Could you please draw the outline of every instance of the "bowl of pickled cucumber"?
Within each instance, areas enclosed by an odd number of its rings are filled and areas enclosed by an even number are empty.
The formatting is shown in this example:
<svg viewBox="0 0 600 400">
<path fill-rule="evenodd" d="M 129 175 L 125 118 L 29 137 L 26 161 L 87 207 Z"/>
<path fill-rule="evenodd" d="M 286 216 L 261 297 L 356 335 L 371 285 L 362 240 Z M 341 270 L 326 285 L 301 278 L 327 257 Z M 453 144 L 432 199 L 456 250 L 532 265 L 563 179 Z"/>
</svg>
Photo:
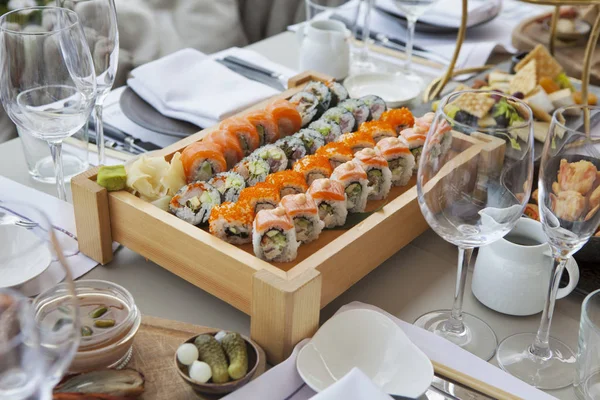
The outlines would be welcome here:
<svg viewBox="0 0 600 400">
<path fill-rule="evenodd" d="M 255 374 L 258 367 L 261 356 L 256 343 L 246 337 L 235 332 L 217 331 L 193 336 L 178 347 L 174 359 L 180 377 L 197 392 L 203 394 L 225 394 L 235 391 L 250 381 Z"/>
</svg>

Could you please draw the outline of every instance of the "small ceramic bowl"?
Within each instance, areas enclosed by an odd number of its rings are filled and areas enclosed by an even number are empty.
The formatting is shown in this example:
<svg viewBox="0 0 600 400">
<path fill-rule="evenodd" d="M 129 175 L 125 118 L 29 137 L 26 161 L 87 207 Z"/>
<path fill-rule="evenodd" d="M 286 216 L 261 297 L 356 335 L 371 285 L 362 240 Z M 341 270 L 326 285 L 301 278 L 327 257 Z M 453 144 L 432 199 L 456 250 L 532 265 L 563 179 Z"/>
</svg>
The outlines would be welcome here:
<svg viewBox="0 0 600 400">
<path fill-rule="evenodd" d="M 209 383 L 202 384 L 191 379 L 188 372 L 188 367 L 180 363 L 175 353 L 174 360 L 179 376 L 198 393 L 202 394 L 221 395 L 230 393 L 240 388 L 249 382 L 255 374 L 257 370 L 261 356 L 257 344 L 250 339 L 242 335 L 246 343 L 248 358 L 248 372 L 244 377 L 237 380 L 221 384 Z M 195 335 L 183 343 L 194 343 L 194 341 L 199 335 Z M 206 334 L 214 335 L 220 331 L 215 330 L 214 332 L 206 332 Z"/>
</svg>

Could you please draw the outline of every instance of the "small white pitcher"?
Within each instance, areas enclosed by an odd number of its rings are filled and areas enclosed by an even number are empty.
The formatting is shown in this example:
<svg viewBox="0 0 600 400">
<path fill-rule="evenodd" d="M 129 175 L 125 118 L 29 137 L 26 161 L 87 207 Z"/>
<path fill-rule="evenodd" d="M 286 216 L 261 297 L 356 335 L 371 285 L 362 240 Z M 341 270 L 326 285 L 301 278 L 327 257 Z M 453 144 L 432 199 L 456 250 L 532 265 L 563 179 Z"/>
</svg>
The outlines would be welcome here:
<svg viewBox="0 0 600 400">
<path fill-rule="evenodd" d="M 350 50 L 348 39 L 350 33 L 341 21 L 325 20 L 313 20 L 300 25 L 297 34 L 298 39 L 301 44 L 300 57 L 300 71 L 313 70 L 329 75 L 339 80 L 344 78 L 349 74 Z"/>
<path fill-rule="evenodd" d="M 480 248 L 474 269 L 472 284 L 472 292 L 481 303 L 494 310 L 506 314 L 520 316 L 530 315 L 542 312 L 549 285 L 553 259 L 550 247 L 545 236 L 540 222 L 527 218 L 521 218 L 509 234 L 529 238 L 541 244 L 528 246 L 513 243 L 503 238 L 489 245 Z M 579 269 L 572 257 L 567 264 L 566 269 L 569 275 L 569 282 L 567 287 L 559 289 L 557 299 L 565 297 L 574 290 L 579 280 Z"/>
</svg>

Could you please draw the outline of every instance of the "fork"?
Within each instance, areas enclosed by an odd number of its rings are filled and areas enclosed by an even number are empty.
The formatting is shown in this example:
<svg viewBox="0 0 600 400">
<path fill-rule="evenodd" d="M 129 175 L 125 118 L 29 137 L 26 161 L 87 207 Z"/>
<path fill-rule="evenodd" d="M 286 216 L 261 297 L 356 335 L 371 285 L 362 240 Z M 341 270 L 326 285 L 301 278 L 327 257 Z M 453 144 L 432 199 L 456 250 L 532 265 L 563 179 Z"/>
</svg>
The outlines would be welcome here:
<svg viewBox="0 0 600 400">
<path fill-rule="evenodd" d="M 38 226 L 38 223 L 31 221 L 25 220 L 13 215 L 9 215 L 5 213 L 0 213 L 0 225 L 14 225 L 28 229 L 32 229 Z"/>
</svg>

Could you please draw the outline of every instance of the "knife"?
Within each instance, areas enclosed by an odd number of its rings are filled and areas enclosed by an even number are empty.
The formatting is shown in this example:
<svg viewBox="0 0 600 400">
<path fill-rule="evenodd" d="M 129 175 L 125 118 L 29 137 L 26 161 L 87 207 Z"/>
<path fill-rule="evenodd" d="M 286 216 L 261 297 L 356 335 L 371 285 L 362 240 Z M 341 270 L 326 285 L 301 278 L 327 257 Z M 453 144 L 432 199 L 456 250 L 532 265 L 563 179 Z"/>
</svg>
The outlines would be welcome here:
<svg viewBox="0 0 600 400">
<path fill-rule="evenodd" d="M 144 153 L 161 149 L 163 148 L 151 142 L 142 140 L 130 135 L 111 125 L 104 123 L 104 133 L 105 137 L 119 144 L 123 145 L 124 148 L 133 150 L 133 152 Z M 91 129 L 95 129 L 95 123 L 90 119 L 89 126 Z"/>
<path fill-rule="evenodd" d="M 249 79 L 264 84 L 273 88 L 279 91 L 284 91 L 286 89 L 279 79 L 275 78 L 274 77 L 263 72 L 260 72 L 255 69 L 244 66 L 226 59 L 216 59 L 215 61 L 223 65 L 232 71 Z"/>
<path fill-rule="evenodd" d="M 287 81 L 286 77 L 282 74 L 275 71 L 272 71 L 263 67 L 257 65 L 243 59 L 231 55 L 225 57 L 224 60 L 228 61 L 235 64 L 248 68 L 267 75 L 272 77 L 280 81 Z"/>
</svg>

